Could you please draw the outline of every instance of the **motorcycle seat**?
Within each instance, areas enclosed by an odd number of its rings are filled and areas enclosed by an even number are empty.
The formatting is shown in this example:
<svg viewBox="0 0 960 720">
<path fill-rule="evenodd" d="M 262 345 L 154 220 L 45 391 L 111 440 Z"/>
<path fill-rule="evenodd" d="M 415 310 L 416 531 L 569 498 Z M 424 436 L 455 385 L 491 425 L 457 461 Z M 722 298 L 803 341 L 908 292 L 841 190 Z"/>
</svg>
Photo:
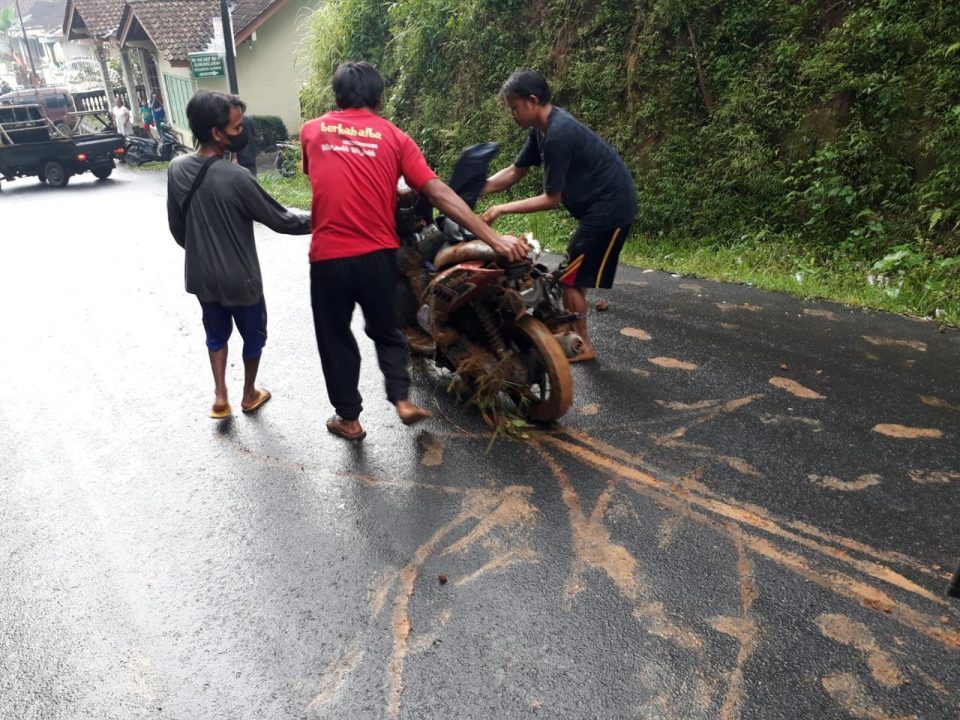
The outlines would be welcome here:
<svg viewBox="0 0 960 720">
<path fill-rule="evenodd" d="M 496 253 L 491 247 L 481 240 L 470 240 L 470 241 L 452 244 L 448 243 L 441 248 L 434 259 L 433 264 L 439 270 L 461 262 L 473 261 L 494 262 L 497 258 Z"/>
</svg>

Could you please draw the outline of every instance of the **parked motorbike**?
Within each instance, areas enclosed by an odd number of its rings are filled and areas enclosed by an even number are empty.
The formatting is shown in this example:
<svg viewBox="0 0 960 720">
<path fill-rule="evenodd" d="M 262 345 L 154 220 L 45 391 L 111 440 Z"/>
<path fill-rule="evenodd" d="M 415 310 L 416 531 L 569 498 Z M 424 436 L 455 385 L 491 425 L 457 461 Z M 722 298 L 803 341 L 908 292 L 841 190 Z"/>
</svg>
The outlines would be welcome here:
<svg viewBox="0 0 960 720">
<path fill-rule="evenodd" d="M 165 124 L 160 127 L 160 140 L 130 135 L 126 137 L 125 146 L 125 159 L 130 164 L 136 166 L 149 162 L 169 161 L 178 156 L 190 153 L 192 150 L 183 144 L 182 139 L 172 128 Z"/>
<path fill-rule="evenodd" d="M 413 352 L 432 356 L 438 366 L 453 371 L 473 393 L 506 394 L 529 419 L 542 423 L 558 419 L 571 407 L 573 384 L 568 359 L 582 350 L 582 340 L 571 328 L 577 316 L 563 310 L 556 275 L 535 261 L 540 249 L 534 240 L 535 256 L 510 265 L 499 259 L 492 248 L 444 216 L 434 218 L 431 204 L 408 189 L 400 190 L 396 223 L 401 240 L 397 311 Z M 490 162 L 499 147 L 492 142 L 466 149 L 457 164 L 449 184 L 472 208 L 479 197 Z"/>
</svg>

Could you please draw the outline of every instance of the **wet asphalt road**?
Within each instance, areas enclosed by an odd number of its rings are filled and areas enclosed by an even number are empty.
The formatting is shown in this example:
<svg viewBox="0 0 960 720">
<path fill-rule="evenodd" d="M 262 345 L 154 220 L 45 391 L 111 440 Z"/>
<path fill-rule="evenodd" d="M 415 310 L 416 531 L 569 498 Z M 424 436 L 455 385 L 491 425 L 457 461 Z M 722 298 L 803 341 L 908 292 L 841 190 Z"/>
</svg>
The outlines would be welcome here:
<svg viewBox="0 0 960 720">
<path fill-rule="evenodd" d="M 414 398 L 438 413 L 421 430 L 402 427 L 386 404 L 369 342 L 363 337 L 367 441 L 358 447 L 329 436 L 322 423 L 329 414 L 309 318 L 307 239 L 258 233 L 271 325 L 260 379 L 275 395 L 259 415 L 217 424 L 204 416 L 213 396 L 198 306 L 182 289 L 182 253 L 166 232 L 163 174 L 119 172 L 106 184 L 79 177 L 62 192 L 19 180 L 0 192 L 4 391 L 0 412 L 0 718 L 14 720 L 378 718 L 427 719 L 586 718 L 807 718 L 932 719 L 960 717 L 960 604 L 942 595 L 960 552 L 960 334 L 920 322 L 665 274 L 623 269 L 608 313 L 590 313 L 601 360 L 575 369 L 576 405 L 560 425 L 523 443 L 491 441 L 477 415 L 446 396 L 447 378 L 417 365 Z M 228 371 L 237 408 L 243 368 L 236 357 Z"/>
</svg>

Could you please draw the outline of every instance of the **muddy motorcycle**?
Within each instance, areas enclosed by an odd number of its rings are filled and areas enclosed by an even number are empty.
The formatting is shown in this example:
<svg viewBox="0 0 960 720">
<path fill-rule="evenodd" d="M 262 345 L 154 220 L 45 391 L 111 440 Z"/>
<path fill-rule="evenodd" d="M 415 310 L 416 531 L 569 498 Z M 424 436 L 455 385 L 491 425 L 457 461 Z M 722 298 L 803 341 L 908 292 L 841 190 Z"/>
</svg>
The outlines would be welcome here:
<svg viewBox="0 0 960 720">
<path fill-rule="evenodd" d="M 505 393 L 525 416 L 536 422 L 549 422 L 559 418 L 571 407 L 573 383 L 568 359 L 582 350 L 582 339 L 571 330 L 575 315 L 563 311 L 555 275 L 533 257 L 510 265 L 498 258 L 494 250 L 442 215 L 434 219 L 432 206 L 407 188 L 399 192 L 397 222 L 401 243 L 397 309 L 413 353 L 432 356 L 438 366 L 453 371 L 473 395 Z M 449 185 L 472 207 L 479 196 L 490 160 L 498 149 L 494 143 L 470 147 L 458 161 Z"/>
</svg>

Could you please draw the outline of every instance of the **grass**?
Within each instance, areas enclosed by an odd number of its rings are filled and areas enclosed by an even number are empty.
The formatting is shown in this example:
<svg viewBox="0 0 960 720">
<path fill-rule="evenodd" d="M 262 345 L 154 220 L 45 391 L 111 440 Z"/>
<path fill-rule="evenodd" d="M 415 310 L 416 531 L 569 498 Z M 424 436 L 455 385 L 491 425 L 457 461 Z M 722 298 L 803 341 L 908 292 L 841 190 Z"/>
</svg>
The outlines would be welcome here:
<svg viewBox="0 0 960 720">
<path fill-rule="evenodd" d="M 620 257 L 623 263 L 699 278 L 746 284 L 765 290 L 781 292 L 807 299 L 819 299 L 917 317 L 934 318 L 942 325 L 960 328 L 960 262 L 932 258 L 914 250 L 907 250 L 904 258 L 897 259 L 903 251 L 872 260 L 850 258 L 837 253 L 823 260 L 823 249 L 788 240 L 756 237 L 729 244 L 709 241 L 679 242 L 671 238 L 643 237 L 632 233 Z M 558 210 L 539 214 L 504 216 L 495 226 L 500 232 L 518 235 L 530 231 L 548 251 L 563 253 L 576 222 L 563 211 Z M 311 195 L 308 179 L 300 174 L 289 180 L 273 174 L 262 174 L 260 184 L 286 206 L 309 209 Z"/>
</svg>

